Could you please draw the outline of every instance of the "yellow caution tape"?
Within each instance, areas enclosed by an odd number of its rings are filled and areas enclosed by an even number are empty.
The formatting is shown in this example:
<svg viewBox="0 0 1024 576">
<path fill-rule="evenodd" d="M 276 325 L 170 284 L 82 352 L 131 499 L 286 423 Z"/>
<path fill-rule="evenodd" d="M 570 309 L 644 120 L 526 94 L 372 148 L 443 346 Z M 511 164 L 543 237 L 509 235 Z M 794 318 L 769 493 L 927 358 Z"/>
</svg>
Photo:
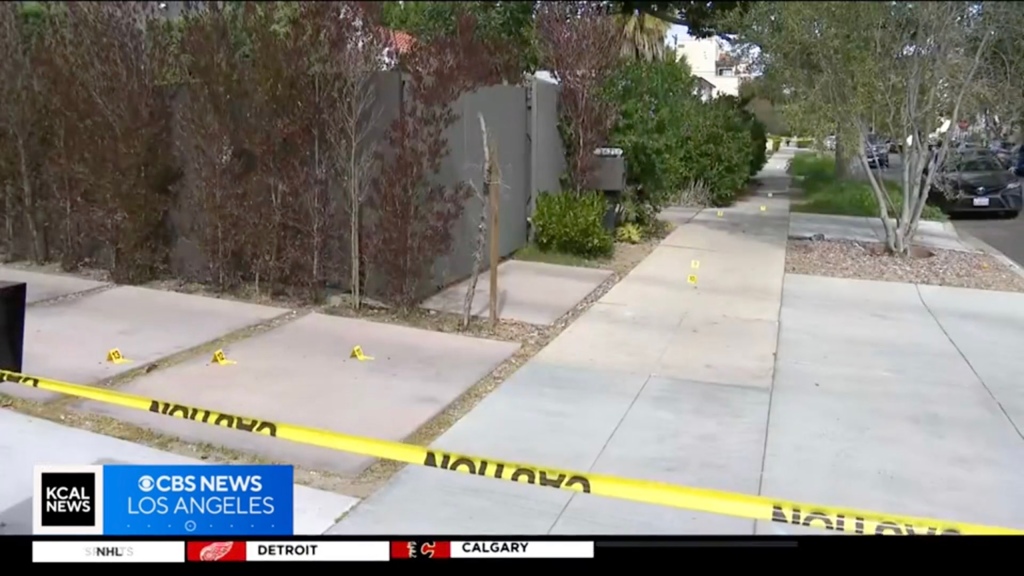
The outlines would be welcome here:
<svg viewBox="0 0 1024 576">
<path fill-rule="evenodd" d="M 351 453 L 504 480 L 710 513 L 858 534 L 891 535 L 1024 535 L 1024 530 L 1005 528 L 804 503 L 709 489 L 697 488 L 583 472 L 576 472 L 453 453 L 408 444 L 342 434 L 334 432 L 240 416 L 108 390 L 68 383 L 0 370 L 0 382 L 13 382 L 40 389 L 95 401 L 238 430 Z"/>
</svg>

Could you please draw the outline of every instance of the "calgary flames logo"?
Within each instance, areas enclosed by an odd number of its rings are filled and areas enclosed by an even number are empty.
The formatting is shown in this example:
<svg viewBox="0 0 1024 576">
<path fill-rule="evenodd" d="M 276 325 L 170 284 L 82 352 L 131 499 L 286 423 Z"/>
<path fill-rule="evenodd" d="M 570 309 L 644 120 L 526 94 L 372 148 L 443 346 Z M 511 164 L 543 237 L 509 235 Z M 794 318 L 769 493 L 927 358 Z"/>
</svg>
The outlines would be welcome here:
<svg viewBox="0 0 1024 576">
<path fill-rule="evenodd" d="M 409 558 L 416 558 L 421 557 L 431 558 L 434 556 L 435 548 L 436 547 L 434 542 L 425 542 L 421 543 L 417 542 L 408 542 L 407 547 L 409 551 Z"/>
<path fill-rule="evenodd" d="M 215 542 L 206 546 L 201 550 L 199 555 L 201 561 L 217 561 L 223 558 L 232 550 L 234 543 L 232 542 Z"/>
</svg>

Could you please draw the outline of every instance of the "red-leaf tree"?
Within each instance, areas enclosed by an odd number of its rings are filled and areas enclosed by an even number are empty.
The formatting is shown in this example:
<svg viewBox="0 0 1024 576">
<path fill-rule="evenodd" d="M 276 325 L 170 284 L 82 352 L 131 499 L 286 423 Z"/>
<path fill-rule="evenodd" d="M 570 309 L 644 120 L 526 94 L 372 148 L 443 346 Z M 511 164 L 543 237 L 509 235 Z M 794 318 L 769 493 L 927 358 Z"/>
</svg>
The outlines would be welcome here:
<svg viewBox="0 0 1024 576">
<path fill-rule="evenodd" d="M 167 272 L 172 237 L 169 218 L 173 199 L 171 187 L 179 175 L 172 159 L 170 105 L 159 75 L 166 52 L 159 39 L 146 34 L 148 23 L 157 17 L 150 2 L 83 2 L 65 4 L 63 11 L 55 11 L 46 29 L 48 56 L 42 66 L 53 100 L 50 166 L 51 210 L 51 234 L 60 248 L 65 265 L 89 264 L 107 268 L 117 283 L 142 283 Z"/>
<path fill-rule="evenodd" d="M 557 1 L 538 3 L 537 24 L 542 66 L 550 70 L 560 83 L 559 111 L 561 132 L 566 152 L 567 174 L 570 188 L 576 192 L 585 189 L 589 178 L 594 169 L 594 150 L 604 145 L 617 117 L 615 102 L 605 96 L 605 90 L 618 65 L 621 51 L 621 33 L 615 20 L 609 15 L 603 3 L 582 1 Z"/>
<path fill-rule="evenodd" d="M 452 107 L 461 96 L 481 86 L 500 81 L 500 71 L 493 53 L 476 37 L 474 18 L 461 13 L 455 34 L 416 42 L 409 53 L 398 55 L 398 66 L 404 76 L 400 113 L 388 128 L 385 146 L 380 155 L 382 166 L 366 206 L 374 213 L 365 246 L 369 265 L 383 280 L 383 297 L 390 303 L 402 309 L 416 305 L 435 262 L 451 251 L 455 224 L 461 219 L 470 188 L 463 183 L 447 186 L 433 181 L 450 150 L 445 132 L 459 119 Z"/>
<path fill-rule="evenodd" d="M 189 81 L 180 112 L 182 140 L 181 154 L 190 178 L 186 191 L 196 211 L 193 235 L 209 266 L 209 279 L 226 289 L 253 282 L 258 290 L 273 292 L 302 287 L 314 301 L 323 297 L 326 284 L 340 282 L 345 265 L 340 255 L 345 228 L 339 226 L 344 207 L 338 188 L 348 184 L 352 170 L 365 171 L 367 166 L 348 152 L 361 146 L 364 124 L 366 65 L 381 53 L 370 37 L 356 32 L 367 13 L 345 2 L 251 3 L 225 8 L 214 6 L 185 20 L 181 46 Z"/>
</svg>

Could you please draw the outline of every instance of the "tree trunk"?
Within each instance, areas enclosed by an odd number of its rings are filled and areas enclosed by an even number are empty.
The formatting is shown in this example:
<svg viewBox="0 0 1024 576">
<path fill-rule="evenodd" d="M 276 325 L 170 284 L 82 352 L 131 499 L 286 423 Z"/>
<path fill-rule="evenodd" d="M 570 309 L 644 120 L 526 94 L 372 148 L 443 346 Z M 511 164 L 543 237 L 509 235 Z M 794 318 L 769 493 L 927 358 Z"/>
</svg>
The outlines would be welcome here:
<svg viewBox="0 0 1024 576">
<path fill-rule="evenodd" d="M 351 291 L 353 299 L 353 308 L 357 310 L 361 308 L 361 280 L 362 276 L 360 242 L 361 238 L 360 221 L 360 206 L 357 180 L 356 179 L 354 162 L 352 162 L 350 197 L 350 239 L 351 261 Z"/>
<path fill-rule="evenodd" d="M 472 307 L 479 276 L 486 241 L 487 225 L 491 211 L 490 202 L 498 201 L 497 194 L 490 196 L 494 175 L 492 162 L 496 161 L 491 156 L 486 123 L 481 112 L 478 116 L 481 127 L 484 160 L 483 173 L 483 191 L 476 190 L 476 195 L 481 201 L 481 215 L 477 229 L 477 234 L 473 256 L 473 266 L 463 305 L 462 329 L 468 328 L 472 314 Z"/>
<path fill-rule="evenodd" d="M 27 156 L 24 141 L 20 136 L 16 137 L 22 181 L 23 207 L 31 242 L 31 257 L 37 263 L 42 261 L 41 247 L 39 233 L 36 224 L 36 209 Z"/>
<path fill-rule="evenodd" d="M 844 156 L 843 140 L 837 129 L 835 144 L 835 155 L 836 159 L 835 164 L 835 170 L 834 174 L 836 179 L 844 179 L 849 177 L 849 168 L 848 163 Z"/>
</svg>

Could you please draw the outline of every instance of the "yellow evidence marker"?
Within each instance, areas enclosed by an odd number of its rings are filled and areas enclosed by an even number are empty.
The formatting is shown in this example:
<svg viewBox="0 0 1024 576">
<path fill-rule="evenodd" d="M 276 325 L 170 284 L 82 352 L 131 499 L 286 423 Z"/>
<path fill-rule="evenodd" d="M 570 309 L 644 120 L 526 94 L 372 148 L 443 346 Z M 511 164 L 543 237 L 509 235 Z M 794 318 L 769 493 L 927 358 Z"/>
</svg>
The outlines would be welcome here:
<svg viewBox="0 0 1024 576">
<path fill-rule="evenodd" d="M 700 268 L 700 261 L 698 260 L 691 260 L 691 268 L 695 270 Z"/>
<path fill-rule="evenodd" d="M 360 346 L 355 346 L 350 354 L 350 358 L 354 358 L 360 361 L 374 360 L 374 358 L 365 354 L 364 353 Z"/>
<path fill-rule="evenodd" d="M 696 285 L 697 283 L 697 276 L 692 274 L 688 276 L 687 281 L 689 284 Z"/>
<path fill-rule="evenodd" d="M 760 207 L 760 211 L 763 212 L 767 211 L 766 210 L 766 206 L 765 205 L 761 205 Z"/>
<path fill-rule="evenodd" d="M 131 360 L 125 358 L 122 354 L 119 349 L 115 348 L 108 351 L 107 355 L 106 360 L 114 364 L 121 364 L 131 362 Z"/>
<path fill-rule="evenodd" d="M 720 210 L 716 213 L 717 217 L 722 217 L 724 214 L 724 212 Z"/>
<path fill-rule="evenodd" d="M 218 349 L 213 355 L 211 362 L 222 366 L 238 364 L 236 361 L 228 360 L 225 355 L 222 349 Z"/>
</svg>

